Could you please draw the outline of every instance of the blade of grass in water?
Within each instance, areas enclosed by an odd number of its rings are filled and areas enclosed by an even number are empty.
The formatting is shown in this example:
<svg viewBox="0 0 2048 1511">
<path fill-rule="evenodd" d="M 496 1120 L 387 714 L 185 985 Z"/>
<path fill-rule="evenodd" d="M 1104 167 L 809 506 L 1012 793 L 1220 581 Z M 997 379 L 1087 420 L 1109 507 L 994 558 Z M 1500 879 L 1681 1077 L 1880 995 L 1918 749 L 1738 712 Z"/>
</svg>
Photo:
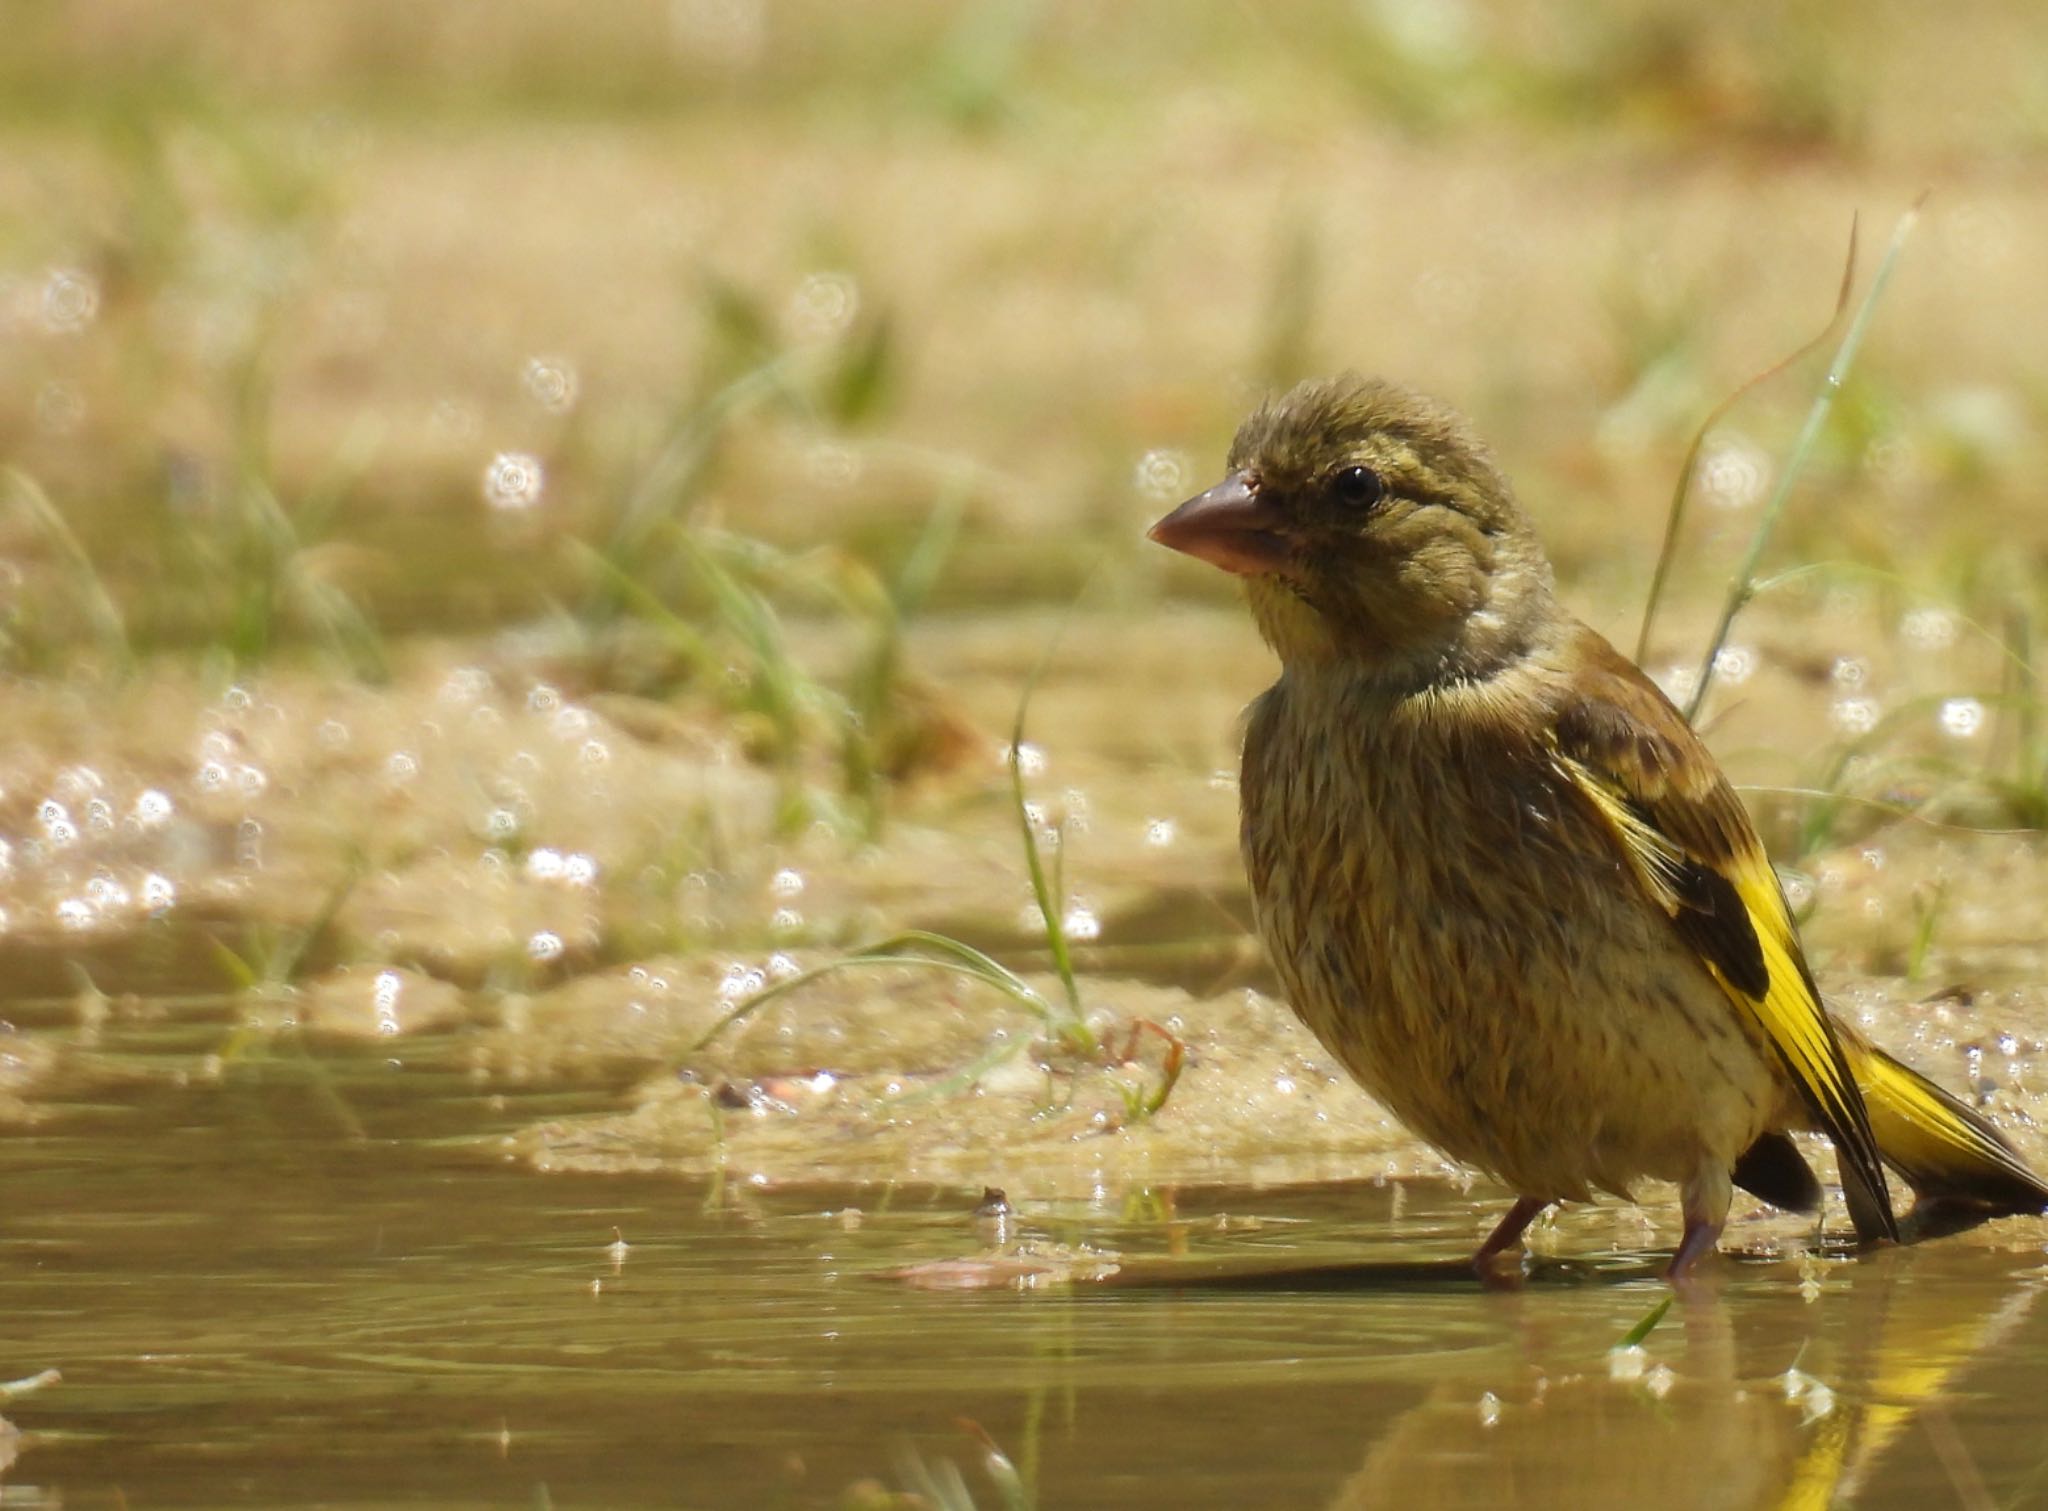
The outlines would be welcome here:
<svg viewBox="0 0 2048 1511">
<path fill-rule="evenodd" d="M 1711 686 L 1715 663 L 1725 643 L 1734 619 L 1752 595 L 1757 567 L 1798 475 L 1823 428 L 1859 350 L 1875 308 L 1887 286 L 1904 245 L 1917 224 L 1925 195 L 1901 217 L 1871 283 L 1847 330 L 1778 481 L 1752 536 L 1740 565 L 1733 578 L 1716 627 L 1698 671 L 1684 716 L 1694 722 Z"/>
<path fill-rule="evenodd" d="M 1065 999 L 1063 1012 L 1011 969 L 962 941 L 914 929 L 775 983 L 734 1006 L 690 1046 L 690 1055 L 767 1003 L 835 971 L 866 966 L 922 966 L 979 981 L 1027 1008 L 1074 1053 L 1095 1060 L 1103 1048 L 1087 1020 L 1056 890 L 1047 876 L 1024 794 L 1024 726 L 1032 697 L 1066 629 L 1064 620 L 1026 679 L 1010 734 L 1010 795 L 1024 846 L 1024 862 Z M 1156 1030 L 1169 1044 L 1165 1074 L 1155 1094 L 1138 1093 L 1137 1116 L 1149 1116 L 1161 1108 L 1179 1078 L 1186 1047 L 1164 1030 Z M 945 1085 L 965 1085 L 1013 1052 L 1007 1046 L 990 1050 Z"/>
<path fill-rule="evenodd" d="M 690 1047 L 691 1054 L 701 1050 L 728 1027 L 748 1016 L 764 1004 L 838 970 L 866 967 L 909 966 L 948 971 L 981 981 L 1015 1000 L 1036 1014 L 1049 1028 L 1058 1029 L 1064 1024 L 1058 1009 L 1019 976 L 980 951 L 951 937 L 914 929 L 891 937 L 867 948 L 786 979 L 763 989 L 729 1011 Z"/>
<path fill-rule="evenodd" d="M 904 967 L 938 971 L 977 980 L 1009 996 L 1043 1016 L 1050 1016 L 1054 1009 L 1026 986 L 1002 979 L 1009 973 L 994 974 L 967 964 L 914 953 L 884 953 L 863 951 L 800 973 L 761 990 L 732 1008 L 690 1046 L 689 1052 L 696 1053 L 727 1028 L 738 1023 L 772 1001 L 828 975 L 854 969 Z"/>
<path fill-rule="evenodd" d="M 1063 986 L 1071 1017 L 1065 1036 L 1085 1053 L 1094 1053 L 1098 1045 L 1086 1022 L 1063 920 L 1062 907 L 1049 882 L 1027 808 L 1022 767 L 1027 714 L 1033 694 L 1064 633 L 1067 620 L 1065 616 L 1028 678 L 1020 697 L 1008 753 L 1012 798 L 1034 897 L 1042 919 L 1053 963 Z"/>
<path fill-rule="evenodd" d="M 1667 1295 L 1652 1308 L 1622 1336 L 1614 1347 L 1620 1349 L 1640 1346 L 1669 1311 L 1676 1297 Z"/>
<path fill-rule="evenodd" d="M 1022 753 L 1030 700 L 1060 641 L 1064 620 L 1027 679 L 1021 695 L 1008 754 L 1012 800 L 1034 894 L 1065 1000 L 1063 1012 L 1013 971 L 961 941 L 927 931 L 911 930 L 769 986 L 728 1011 L 690 1047 L 689 1053 L 697 1053 L 728 1028 L 772 1000 L 832 972 L 856 967 L 917 966 L 942 970 L 979 980 L 1029 1009 L 1076 1054 L 1092 1058 L 1101 1054 L 1101 1043 L 1087 1023 L 1057 896 L 1047 875 L 1028 810 L 1022 774 Z M 1180 1071 L 1181 1054 L 1172 1052 L 1162 1086 L 1155 1095 L 1143 1098 L 1145 1114 L 1156 1112 L 1169 1095 Z M 988 1063 L 999 1063 L 1008 1051 L 1000 1051 Z M 1167 1034 L 1175 1052 L 1183 1048 Z"/>
</svg>

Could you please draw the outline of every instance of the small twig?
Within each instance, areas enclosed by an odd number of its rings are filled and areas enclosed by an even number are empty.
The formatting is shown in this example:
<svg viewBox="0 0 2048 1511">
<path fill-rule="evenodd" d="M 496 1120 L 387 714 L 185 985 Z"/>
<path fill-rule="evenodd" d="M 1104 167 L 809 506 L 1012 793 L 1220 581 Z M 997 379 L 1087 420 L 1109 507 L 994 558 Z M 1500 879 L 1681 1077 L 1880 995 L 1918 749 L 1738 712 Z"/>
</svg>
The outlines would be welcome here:
<svg viewBox="0 0 2048 1511">
<path fill-rule="evenodd" d="M 1178 1082 L 1185 1065 L 1186 1043 L 1180 1037 L 1150 1019 L 1138 1019 L 1134 1023 L 1122 1057 L 1127 1060 L 1134 1058 L 1138 1040 L 1142 1033 L 1149 1032 L 1161 1038 L 1166 1045 L 1161 1082 L 1155 1090 L 1137 1104 L 1143 1117 L 1153 1116 L 1164 1106 Z"/>
<path fill-rule="evenodd" d="M 62 1372 L 55 1368 L 47 1368 L 37 1373 L 10 1381 L 0 1382 L 0 1400 L 8 1400 L 33 1393 L 62 1382 Z"/>
</svg>

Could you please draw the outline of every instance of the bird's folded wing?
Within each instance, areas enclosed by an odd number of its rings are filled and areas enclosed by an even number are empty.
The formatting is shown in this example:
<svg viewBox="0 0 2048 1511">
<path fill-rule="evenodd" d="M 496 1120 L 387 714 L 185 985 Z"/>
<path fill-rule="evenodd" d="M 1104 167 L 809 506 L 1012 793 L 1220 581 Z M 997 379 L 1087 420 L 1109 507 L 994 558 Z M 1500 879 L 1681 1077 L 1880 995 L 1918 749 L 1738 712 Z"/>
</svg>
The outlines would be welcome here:
<svg viewBox="0 0 2048 1511">
<path fill-rule="evenodd" d="M 1845 1191 L 1859 1235 L 1897 1238 L 1898 1232 L 1864 1100 L 1808 970 L 1778 881 L 1740 802 L 1683 717 L 1634 666 L 1588 630 L 1571 699 L 1560 711 L 1555 728 L 1558 763 L 1614 833 L 1633 872 L 1740 1012 L 1761 1029 L 1794 1079 L 1816 1120 L 1836 1145 Z"/>
</svg>

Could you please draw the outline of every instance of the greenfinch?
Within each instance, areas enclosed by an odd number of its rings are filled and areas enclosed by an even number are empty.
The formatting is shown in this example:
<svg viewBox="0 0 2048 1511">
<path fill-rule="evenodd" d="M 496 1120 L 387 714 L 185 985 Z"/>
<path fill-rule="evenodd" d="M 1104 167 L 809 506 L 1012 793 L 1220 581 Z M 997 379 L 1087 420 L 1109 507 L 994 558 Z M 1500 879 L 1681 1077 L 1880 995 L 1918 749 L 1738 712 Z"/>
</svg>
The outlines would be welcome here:
<svg viewBox="0 0 2048 1511">
<path fill-rule="evenodd" d="M 1822 1188 L 1788 1132 L 1815 1129 L 1832 1140 L 1850 1216 L 1862 1241 L 1899 1240 L 1886 1165 L 1917 1193 L 1907 1237 L 2048 1207 L 2048 1189 L 1986 1118 L 1830 1016 L 1808 969 L 1784 895 L 1743 806 L 1688 722 L 1638 668 L 1559 604 L 1546 555 L 1506 480 L 1457 412 L 1390 383 L 1350 377 L 1301 385 L 1257 410 L 1235 436 L 1224 480 L 1157 522 L 1151 539 L 1237 575 L 1282 673 L 1250 708 L 1241 767 L 1241 840 L 1262 938 L 1293 1009 L 1356 1081 L 1419 1136 L 1519 1193 L 1473 1261 L 1485 1273 L 1545 1207 L 1662 1179 L 1679 1187 L 1685 1231 L 1666 1273 L 1682 1278 L 1717 1244 L 1737 1185 L 1785 1209 L 1818 1212 Z"/>
</svg>

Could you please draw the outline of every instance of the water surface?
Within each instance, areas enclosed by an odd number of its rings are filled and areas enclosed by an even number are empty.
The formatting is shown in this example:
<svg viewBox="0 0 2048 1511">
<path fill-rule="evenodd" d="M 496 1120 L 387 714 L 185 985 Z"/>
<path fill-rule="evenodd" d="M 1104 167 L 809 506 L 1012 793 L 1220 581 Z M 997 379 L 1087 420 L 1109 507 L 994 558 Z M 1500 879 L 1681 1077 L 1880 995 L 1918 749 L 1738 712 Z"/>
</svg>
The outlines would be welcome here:
<svg viewBox="0 0 2048 1511">
<path fill-rule="evenodd" d="M 1852 1261 L 1770 1245 L 1774 1259 L 1728 1258 L 1649 1334 L 1641 1357 L 1611 1349 L 1666 1293 L 1633 1213 L 1583 1211 L 1542 1237 L 1525 1286 L 1489 1293 L 1453 1271 L 1417 1268 L 1465 1252 L 1494 1197 L 1430 1181 L 1156 1190 L 1018 1207 L 1002 1222 L 973 1216 L 978 1193 L 948 1187 L 717 1182 L 640 1174 L 539 1174 L 500 1145 L 531 1119 L 604 1109 L 620 1093 L 599 1080 L 480 1095 L 468 1090 L 461 1033 L 365 1047 L 283 1045 L 204 1084 L 102 1073 L 52 1094 L 43 1122 L 0 1141 L 0 1375 L 60 1369 L 62 1380 L 12 1401 L 0 1501 L 63 1505 L 828 1506 L 958 1469 L 981 1506 L 1001 1505 L 970 1422 L 1000 1448 L 1045 1506 L 1710 1505 L 2025 1505 L 2048 1493 L 2035 1386 L 2048 1353 L 2039 1235 L 2015 1229 Z M 1070 1257 L 1124 1255 L 1108 1281 L 936 1290 L 901 1278 L 965 1259 Z M 173 1066 L 220 1029 L 208 1019 L 110 1035 L 109 1064 Z M 1131 1279 L 1342 1263 L 1360 1266 L 1337 1283 L 1173 1288 Z"/>
</svg>

